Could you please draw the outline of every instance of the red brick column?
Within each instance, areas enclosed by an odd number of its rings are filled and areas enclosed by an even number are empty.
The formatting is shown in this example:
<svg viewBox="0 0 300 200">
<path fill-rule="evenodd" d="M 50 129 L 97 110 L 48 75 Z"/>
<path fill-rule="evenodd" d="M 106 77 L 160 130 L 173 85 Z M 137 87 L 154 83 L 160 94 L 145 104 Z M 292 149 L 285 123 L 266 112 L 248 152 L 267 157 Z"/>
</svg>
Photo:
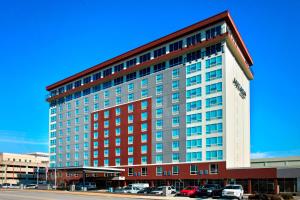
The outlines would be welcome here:
<svg viewBox="0 0 300 200">
<path fill-rule="evenodd" d="M 274 192 L 275 194 L 279 194 L 278 181 L 277 179 L 274 179 Z"/>
<path fill-rule="evenodd" d="M 251 194 L 252 194 L 252 186 L 251 179 L 248 179 L 248 193 Z"/>
</svg>

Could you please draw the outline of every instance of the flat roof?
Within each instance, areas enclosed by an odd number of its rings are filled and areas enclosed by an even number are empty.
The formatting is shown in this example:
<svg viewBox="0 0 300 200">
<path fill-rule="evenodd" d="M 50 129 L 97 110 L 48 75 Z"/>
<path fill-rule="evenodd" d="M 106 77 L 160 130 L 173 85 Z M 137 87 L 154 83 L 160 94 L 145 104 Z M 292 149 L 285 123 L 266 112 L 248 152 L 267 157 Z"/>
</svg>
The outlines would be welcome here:
<svg viewBox="0 0 300 200">
<path fill-rule="evenodd" d="M 99 70 L 109 66 L 125 60 L 133 56 L 135 56 L 150 49 L 154 48 L 191 33 L 204 28 L 221 21 L 225 21 L 230 28 L 235 38 L 236 42 L 240 49 L 249 66 L 253 65 L 253 61 L 241 37 L 240 33 L 239 33 L 235 24 L 228 10 L 213 16 L 206 19 L 184 28 L 158 39 L 151 42 L 129 51 L 125 53 L 103 62 L 85 70 L 75 74 L 69 77 L 57 82 L 50 85 L 45 88 L 49 91 L 51 90 L 80 78 L 95 72 Z"/>
<path fill-rule="evenodd" d="M 273 162 L 288 161 L 300 161 L 300 156 L 290 156 L 286 157 L 281 157 L 265 158 L 251 159 L 251 163 L 264 162 Z"/>
</svg>

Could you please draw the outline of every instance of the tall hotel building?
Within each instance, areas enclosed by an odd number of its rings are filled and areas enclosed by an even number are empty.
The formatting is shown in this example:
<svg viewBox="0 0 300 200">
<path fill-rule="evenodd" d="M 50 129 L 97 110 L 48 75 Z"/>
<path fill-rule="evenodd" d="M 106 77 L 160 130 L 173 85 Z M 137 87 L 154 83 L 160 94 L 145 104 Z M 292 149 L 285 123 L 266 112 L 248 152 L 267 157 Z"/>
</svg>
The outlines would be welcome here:
<svg viewBox="0 0 300 200">
<path fill-rule="evenodd" d="M 171 181 L 188 180 L 238 178 L 242 176 L 240 171 L 229 169 L 245 167 L 250 167 L 250 82 L 253 78 L 251 67 L 253 62 L 241 37 L 229 13 L 226 11 L 175 32 L 92 67 L 48 86 L 49 96 L 47 100 L 49 104 L 50 167 L 60 169 L 64 169 L 80 167 L 94 167 L 121 168 L 126 170 L 121 173 L 127 183 L 134 180 L 149 181 L 155 184 L 164 180 Z M 263 176 L 264 172 L 256 171 L 257 176 Z"/>
</svg>

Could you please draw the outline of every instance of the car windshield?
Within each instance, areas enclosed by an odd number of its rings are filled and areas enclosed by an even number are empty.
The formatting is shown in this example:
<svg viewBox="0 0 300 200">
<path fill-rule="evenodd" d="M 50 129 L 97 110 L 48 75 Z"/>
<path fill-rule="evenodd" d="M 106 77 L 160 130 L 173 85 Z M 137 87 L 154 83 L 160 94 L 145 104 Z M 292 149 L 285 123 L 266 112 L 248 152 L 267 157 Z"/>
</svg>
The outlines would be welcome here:
<svg viewBox="0 0 300 200">
<path fill-rule="evenodd" d="M 228 186 L 227 186 L 223 189 L 240 189 L 240 186 L 230 185 Z"/>
</svg>

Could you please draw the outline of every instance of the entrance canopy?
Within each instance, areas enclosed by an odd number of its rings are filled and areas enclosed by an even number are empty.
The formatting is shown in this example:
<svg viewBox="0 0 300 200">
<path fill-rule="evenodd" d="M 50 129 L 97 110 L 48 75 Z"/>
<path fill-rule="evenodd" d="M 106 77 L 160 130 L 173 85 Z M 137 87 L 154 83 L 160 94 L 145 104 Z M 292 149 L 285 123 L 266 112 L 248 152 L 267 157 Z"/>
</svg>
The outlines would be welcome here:
<svg viewBox="0 0 300 200">
<path fill-rule="evenodd" d="M 59 170 L 76 171 L 84 171 L 86 173 L 118 173 L 123 172 L 126 170 L 124 169 L 119 168 L 105 167 L 93 167 L 87 166 L 75 167 L 71 166 L 73 167 L 62 167 L 52 168 L 49 170 Z"/>
</svg>

